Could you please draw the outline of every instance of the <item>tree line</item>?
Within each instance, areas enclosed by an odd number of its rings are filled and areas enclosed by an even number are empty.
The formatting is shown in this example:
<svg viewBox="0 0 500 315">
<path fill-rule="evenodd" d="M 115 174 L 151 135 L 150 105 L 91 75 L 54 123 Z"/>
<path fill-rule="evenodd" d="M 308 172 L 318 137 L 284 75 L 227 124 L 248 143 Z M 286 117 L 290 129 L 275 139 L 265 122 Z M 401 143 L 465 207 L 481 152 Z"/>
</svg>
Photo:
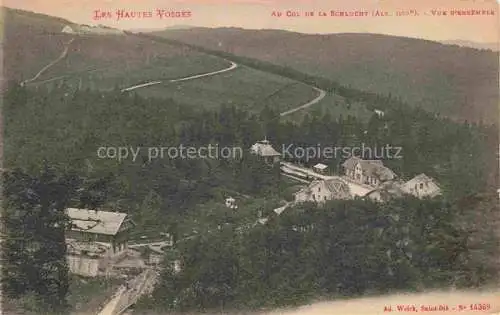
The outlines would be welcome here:
<svg viewBox="0 0 500 315">
<path fill-rule="evenodd" d="M 384 204 L 359 199 L 352 201 L 330 201 L 320 208 L 312 203 L 302 204 L 289 209 L 279 216 L 271 217 L 268 223 L 241 231 L 238 222 L 229 221 L 220 228 L 220 222 L 210 221 L 214 229 L 186 242 L 179 243 L 176 249 L 181 260 L 182 271 L 174 272 L 168 259 L 165 264 L 161 280 L 152 297 L 143 299 L 137 308 L 150 309 L 152 305 L 159 311 L 192 311 L 252 309 L 298 305 L 320 298 L 338 298 L 448 288 L 474 288 L 493 283 L 498 279 L 498 253 L 496 225 L 498 221 L 497 196 L 488 194 L 453 202 L 443 198 L 422 200 L 411 197 L 394 200 Z"/>
</svg>

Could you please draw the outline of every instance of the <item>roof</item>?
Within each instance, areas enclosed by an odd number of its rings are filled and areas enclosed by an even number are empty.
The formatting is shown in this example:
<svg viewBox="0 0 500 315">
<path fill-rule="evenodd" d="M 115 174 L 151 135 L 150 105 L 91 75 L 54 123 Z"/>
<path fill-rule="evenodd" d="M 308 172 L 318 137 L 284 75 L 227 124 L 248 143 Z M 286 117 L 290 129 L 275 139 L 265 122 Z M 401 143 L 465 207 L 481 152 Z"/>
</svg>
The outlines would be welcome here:
<svg viewBox="0 0 500 315">
<path fill-rule="evenodd" d="M 69 25 L 66 25 L 62 30 L 62 32 L 67 33 L 69 32 L 72 33 L 74 32 L 73 28 Z"/>
<path fill-rule="evenodd" d="M 345 182 L 341 180 L 336 178 L 321 180 L 314 180 L 310 185 L 305 187 L 295 194 L 303 193 L 312 194 L 312 188 L 320 184 L 324 184 L 325 188 L 332 193 L 335 197 L 339 199 L 348 198 L 351 196 L 349 186 Z"/>
<path fill-rule="evenodd" d="M 262 156 L 280 156 L 281 154 L 274 149 L 267 140 L 261 140 L 263 141 L 259 141 L 253 145 L 252 145 L 251 149 L 250 149 L 252 153 Z"/>
<path fill-rule="evenodd" d="M 356 157 L 351 157 L 342 164 L 344 168 L 353 170 L 358 163 L 360 164 L 364 175 L 372 176 L 376 176 L 378 178 L 383 181 L 388 180 L 394 179 L 396 175 L 393 171 L 383 165 L 383 162 L 380 160 L 364 160 L 360 158 Z"/>
<path fill-rule="evenodd" d="M 416 183 L 426 183 L 431 182 L 439 188 L 439 186 L 436 181 L 432 178 L 423 173 L 417 175 L 408 181 L 403 185 L 408 186 L 410 186 Z"/>
<path fill-rule="evenodd" d="M 83 231 L 89 233 L 112 235 L 116 235 L 127 217 L 126 213 L 102 211 L 98 210 L 81 209 L 73 208 L 67 208 L 66 212 L 73 224 L 72 230 L 77 231 Z"/>
<path fill-rule="evenodd" d="M 324 181 L 324 183 L 327 189 L 333 193 L 337 193 L 339 195 L 348 197 L 349 195 L 350 197 L 350 190 L 348 185 L 344 182 L 338 179 L 329 179 Z"/>
<path fill-rule="evenodd" d="M 324 164 L 320 163 L 317 164 L 312 167 L 322 170 L 323 170 L 327 168 L 328 166 Z"/>
<path fill-rule="evenodd" d="M 420 174 L 411 179 L 411 181 L 417 181 L 421 182 L 434 181 L 434 180 L 425 174 L 423 173 Z"/>
</svg>

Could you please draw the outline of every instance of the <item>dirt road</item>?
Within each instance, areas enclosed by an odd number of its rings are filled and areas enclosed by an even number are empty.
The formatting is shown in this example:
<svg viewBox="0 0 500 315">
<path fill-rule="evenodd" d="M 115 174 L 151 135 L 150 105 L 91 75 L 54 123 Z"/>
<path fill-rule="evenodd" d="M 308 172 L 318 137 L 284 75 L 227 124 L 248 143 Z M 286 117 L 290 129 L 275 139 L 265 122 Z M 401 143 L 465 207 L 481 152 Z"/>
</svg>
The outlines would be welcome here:
<svg viewBox="0 0 500 315">
<path fill-rule="evenodd" d="M 199 74 L 181 78 L 169 80 L 168 82 L 174 83 L 175 82 L 187 81 L 191 80 L 205 77 L 212 76 L 219 74 L 236 69 L 238 66 L 237 64 L 231 61 L 228 61 L 232 64 L 230 66 L 221 70 L 219 70 L 211 72 Z M 161 81 L 152 81 L 145 83 L 136 85 L 120 90 L 123 92 L 127 91 L 126 92 L 134 90 L 145 87 L 160 84 L 165 82 Z"/>
<path fill-rule="evenodd" d="M 71 44 L 74 40 L 74 38 L 73 38 L 67 43 L 66 43 L 64 48 L 60 56 L 42 68 L 35 76 L 30 79 L 26 80 L 21 83 L 21 85 L 24 85 L 31 82 L 36 80 L 46 71 L 67 56 L 69 48 Z"/>
</svg>

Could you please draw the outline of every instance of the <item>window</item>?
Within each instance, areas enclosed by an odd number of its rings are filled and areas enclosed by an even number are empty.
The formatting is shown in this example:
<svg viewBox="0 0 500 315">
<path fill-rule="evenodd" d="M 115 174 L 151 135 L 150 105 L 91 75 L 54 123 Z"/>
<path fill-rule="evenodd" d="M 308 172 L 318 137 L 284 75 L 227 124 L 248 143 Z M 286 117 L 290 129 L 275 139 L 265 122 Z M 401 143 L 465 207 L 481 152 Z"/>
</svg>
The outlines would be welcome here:
<svg viewBox="0 0 500 315">
<path fill-rule="evenodd" d="M 325 195 L 324 198 L 325 202 L 327 199 L 327 197 Z"/>
<path fill-rule="evenodd" d="M 425 184 L 421 183 L 420 184 L 420 189 L 423 189 L 423 185 Z"/>
<path fill-rule="evenodd" d="M 318 187 L 318 193 L 322 190 L 320 189 L 322 188 Z"/>
</svg>

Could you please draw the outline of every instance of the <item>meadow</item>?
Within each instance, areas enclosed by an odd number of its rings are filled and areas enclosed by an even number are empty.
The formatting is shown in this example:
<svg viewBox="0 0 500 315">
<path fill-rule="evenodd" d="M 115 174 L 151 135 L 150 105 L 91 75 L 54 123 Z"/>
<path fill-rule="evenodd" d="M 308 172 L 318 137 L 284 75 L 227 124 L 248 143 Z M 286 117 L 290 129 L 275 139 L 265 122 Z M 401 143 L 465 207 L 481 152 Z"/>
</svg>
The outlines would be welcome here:
<svg viewBox="0 0 500 315">
<path fill-rule="evenodd" d="M 255 112 L 261 110 L 266 106 L 280 112 L 296 107 L 316 97 L 316 92 L 309 86 L 303 83 L 243 66 L 240 66 L 234 70 L 222 74 L 189 81 L 161 84 L 137 90 L 137 94 L 147 97 L 169 97 L 180 103 L 211 109 L 217 108 L 222 105 L 233 105 L 243 109 Z"/>
</svg>

